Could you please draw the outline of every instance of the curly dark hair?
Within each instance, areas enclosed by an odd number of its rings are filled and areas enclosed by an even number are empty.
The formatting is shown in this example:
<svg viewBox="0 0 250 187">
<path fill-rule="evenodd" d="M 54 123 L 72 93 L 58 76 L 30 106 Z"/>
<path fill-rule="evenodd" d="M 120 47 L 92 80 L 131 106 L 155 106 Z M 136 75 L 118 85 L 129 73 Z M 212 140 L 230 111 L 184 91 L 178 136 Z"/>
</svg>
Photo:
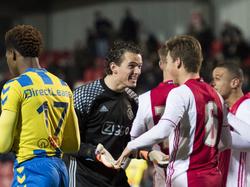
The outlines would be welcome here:
<svg viewBox="0 0 250 187">
<path fill-rule="evenodd" d="M 113 44 L 112 48 L 109 51 L 109 52 L 106 57 L 106 71 L 105 69 L 106 74 L 112 74 L 112 72 L 110 68 L 110 63 L 114 62 L 115 64 L 120 65 L 122 61 L 122 58 L 125 52 L 129 52 L 137 54 L 141 54 L 141 48 L 139 46 L 132 42 L 119 41 L 115 41 Z"/>
<path fill-rule="evenodd" d="M 167 41 L 165 43 L 159 51 L 158 51 L 160 55 L 165 56 L 170 52 L 170 55 L 175 61 L 178 57 L 183 62 L 185 69 L 189 72 L 197 73 L 200 69 L 203 59 L 202 51 L 201 46 L 198 40 L 195 38 L 191 36 L 187 35 L 179 35 L 181 36 L 176 36 L 171 38 Z"/>
<path fill-rule="evenodd" d="M 10 49 L 14 49 L 18 51 L 22 56 L 27 57 L 39 57 L 40 54 L 42 49 L 42 36 L 39 30 L 38 30 L 34 27 L 30 25 L 18 25 L 8 31 L 5 35 L 5 45 L 7 50 Z"/>
</svg>

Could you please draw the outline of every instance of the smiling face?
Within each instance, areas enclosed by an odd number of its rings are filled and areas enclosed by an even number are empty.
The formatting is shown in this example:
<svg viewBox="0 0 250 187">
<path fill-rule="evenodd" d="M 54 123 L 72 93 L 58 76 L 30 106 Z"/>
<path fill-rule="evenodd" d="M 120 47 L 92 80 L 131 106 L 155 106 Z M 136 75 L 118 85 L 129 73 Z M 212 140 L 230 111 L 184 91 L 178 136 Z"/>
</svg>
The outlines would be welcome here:
<svg viewBox="0 0 250 187">
<path fill-rule="evenodd" d="M 130 52 L 126 52 L 122 55 L 121 59 L 121 63 L 118 65 L 114 63 L 111 64 L 111 69 L 114 75 L 116 80 L 119 85 L 125 88 L 128 87 L 136 87 L 137 82 L 138 78 L 141 73 L 142 61 L 142 56 L 139 54 L 134 53 Z"/>
</svg>

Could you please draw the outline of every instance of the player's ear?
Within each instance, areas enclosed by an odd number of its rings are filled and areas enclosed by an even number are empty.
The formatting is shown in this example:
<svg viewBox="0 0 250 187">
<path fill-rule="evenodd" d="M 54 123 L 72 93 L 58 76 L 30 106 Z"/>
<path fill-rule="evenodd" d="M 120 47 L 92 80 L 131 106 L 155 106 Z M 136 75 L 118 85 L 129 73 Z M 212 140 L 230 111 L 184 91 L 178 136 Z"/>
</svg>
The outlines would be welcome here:
<svg viewBox="0 0 250 187">
<path fill-rule="evenodd" d="M 182 62 L 180 58 L 178 57 L 176 60 L 178 70 L 179 68 L 180 70 L 180 68 L 182 64 Z"/>
<path fill-rule="evenodd" d="M 231 80 L 231 86 L 232 88 L 236 88 L 240 86 L 240 80 L 237 78 L 235 78 Z"/>
<path fill-rule="evenodd" d="M 160 59 L 158 63 L 160 68 L 162 71 L 162 64 Z"/>
<path fill-rule="evenodd" d="M 117 69 L 117 65 L 113 62 L 110 63 L 110 68 L 112 72 L 112 74 L 117 74 L 118 73 Z"/>
</svg>

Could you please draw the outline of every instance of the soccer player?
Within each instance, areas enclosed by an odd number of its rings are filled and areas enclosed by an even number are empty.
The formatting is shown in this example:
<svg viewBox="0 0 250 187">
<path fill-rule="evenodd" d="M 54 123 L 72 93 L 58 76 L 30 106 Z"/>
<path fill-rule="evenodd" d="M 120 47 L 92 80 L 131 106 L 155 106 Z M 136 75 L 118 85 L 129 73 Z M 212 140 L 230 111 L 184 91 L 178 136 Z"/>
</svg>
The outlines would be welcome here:
<svg viewBox="0 0 250 187">
<path fill-rule="evenodd" d="M 160 59 L 159 65 L 163 73 L 163 81 L 158 86 L 147 92 L 139 96 L 139 105 L 135 120 L 133 122 L 132 128 L 130 133 L 132 140 L 138 137 L 157 124 L 162 115 L 164 111 L 167 96 L 172 89 L 176 87 L 176 86 L 173 82 L 171 75 L 165 67 L 167 65 L 166 58 L 167 54 L 165 54 L 166 51 L 160 48 L 158 52 Z M 158 187 L 165 186 L 166 177 L 166 173 L 164 168 L 160 167 L 156 162 L 154 165 L 155 173 L 154 171 L 153 182 L 154 186 Z M 168 155 L 168 141 L 166 141 L 167 146 L 163 143 L 154 145 L 152 150 L 158 150 Z"/>
<path fill-rule="evenodd" d="M 1 96 L 1 100 L 2 112 L 0 118 L 0 153 L 5 153 L 11 151 L 15 152 L 16 158 L 14 165 L 14 177 L 12 186 L 33 186 L 46 187 L 50 186 L 57 187 L 68 186 L 68 176 L 67 169 L 61 157 L 63 152 L 74 152 L 78 151 L 80 144 L 80 137 L 77 117 L 73 105 L 73 95 L 67 84 L 62 80 L 40 67 L 38 58 L 40 54 L 42 45 L 42 38 L 41 34 L 37 29 L 30 25 L 17 25 L 8 31 L 5 36 L 6 52 L 6 57 L 10 72 L 16 77 L 9 81 L 4 85 Z"/>
<path fill-rule="evenodd" d="M 167 98 L 164 113 L 157 125 L 139 137 L 129 142 L 126 148 L 116 163 L 118 168 L 124 158 L 131 154 L 133 150 L 158 143 L 169 137 L 169 152 L 170 158 L 167 170 L 167 178 L 166 182 L 167 186 L 182 187 L 188 186 L 217 187 L 221 187 L 221 175 L 217 165 L 218 150 L 219 142 L 222 147 L 230 143 L 230 134 L 228 126 L 223 126 L 224 115 L 222 99 L 211 86 L 203 82 L 199 75 L 202 59 L 201 47 L 199 43 L 195 38 L 185 35 L 170 38 L 165 44 L 162 50 L 165 50 L 166 58 L 166 67 L 176 83 L 180 86 L 171 90 Z M 222 130 L 224 131 L 220 142 L 220 139 Z"/>
<path fill-rule="evenodd" d="M 247 123 L 249 121 L 248 117 L 250 116 L 250 93 L 244 95 L 242 90 L 243 78 L 243 73 L 239 66 L 233 63 L 226 63 L 217 66 L 213 71 L 213 86 L 220 94 L 224 99 L 230 109 L 230 112 L 234 114 L 238 118 Z M 226 150 L 220 154 L 219 165 L 220 170 L 221 168 L 223 179 L 223 186 L 232 187 L 250 186 L 250 158 L 249 153 L 243 151 L 237 150 Z"/>
<path fill-rule="evenodd" d="M 81 145 L 80 150 L 77 154 L 70 156 L 69 170 L 70 176 L 70 186 L 72 187 L 76 186 L 107 187 L 129 187 L 124 169 L 118 170 L 114 169 L 111 161 L 99 156 L 103 156 L 98 149 L 98 144 L 101 143 L 105 149 L 104 153 L 110 152 L 111 156 L 117 159 L 130 140 L 130 131 L 138 106 L 137 96 L 129 87 L 133 88 L 136 86 L 138 77 L 141 73 L 142 61 L 141 51 L 136 45 L 120 41 L 121 42 L 115 42 L 107 55 L 107 64 L 106 75 L 104 78 L 79 87 L 74 92 L 74 98 L 75 108 L 78 115 L 81 138 Z"/>
</svg>

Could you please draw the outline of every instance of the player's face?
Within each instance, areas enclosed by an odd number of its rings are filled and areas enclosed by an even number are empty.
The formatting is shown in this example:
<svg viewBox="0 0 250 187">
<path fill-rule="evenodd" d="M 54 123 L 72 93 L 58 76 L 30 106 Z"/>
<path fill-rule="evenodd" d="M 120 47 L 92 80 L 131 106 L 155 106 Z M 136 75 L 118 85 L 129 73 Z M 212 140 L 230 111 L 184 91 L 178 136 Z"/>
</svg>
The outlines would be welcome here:
<svg viewBox="0 0 250 187">
<path fill-rule="evenodd" d="M 10 71 L 12 75 L 17 76 L 18 76 L 17 66 L 16 65 L 16 61 L 14 59 L 14 52 L 11 50 L 7 50 L 6 53 L 6 60 Z"/>
<path fill-rule="evenodd" d="M 129 52 L 125 52 L 121 58 L 122 58 L 122 61 L 120 65 L 116 65 L 114 71 L 112 72 L 116 74 L 116 76 L 117 80 L 121 86 L 125 88 L 128 87 L 136 87 L 137 82 L 138 78 L 141 73 L 142 61 L 142 56 L 139 54 L 137 54 Z"/>
<path fill-rule="evenodd" d="M 214 69 L 212 74 L 213 78 L 213 82 L 212 83 L 213 87 L 217 90 L 224 99 L 227 99 L 229 96 L 232 90 L 231 84 L 232 78 L 232 77 L 227 69 L 220 67 Z"/>
</svg>

